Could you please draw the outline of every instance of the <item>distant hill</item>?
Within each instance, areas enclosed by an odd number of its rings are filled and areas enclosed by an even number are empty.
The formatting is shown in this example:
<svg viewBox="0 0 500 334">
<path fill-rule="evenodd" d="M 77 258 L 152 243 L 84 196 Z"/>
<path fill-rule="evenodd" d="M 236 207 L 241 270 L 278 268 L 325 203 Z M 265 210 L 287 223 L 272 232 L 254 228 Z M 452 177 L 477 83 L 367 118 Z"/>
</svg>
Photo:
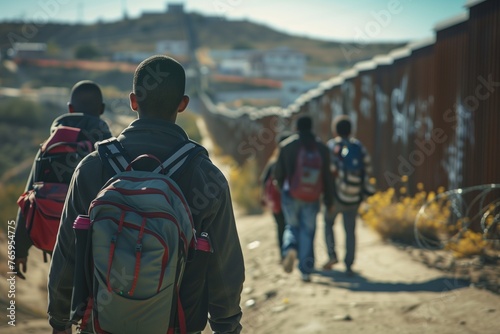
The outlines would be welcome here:
<svg viewBox="0 0 500 334">
<path fill-rule="evenodd" d="M 100 50 L 102 56 L 108 56 L 117 51 L 154 51 L 156 42 L 162 40 L 189 40 L 192 46 L 216 49 L 233 49 L 237 48 L 260 49 L 268 49 L 280 46 L 287 46 L 307 55 L 311 66 L 326 66 L 345 67 L 357 61 L 368 59 L 377 54 L 383 54 L 401 45 L 396 43 L 374 43 L 356 47 L 350 58 L 346 58 L 342 48 L 353 50 L 353 44 L 344 44 L 334 41 L 326 41 L 303 37 L 299 37 L 280 32 L 266 26 L 245 20 L 228 20 L 221 18 L 204 16 L 197 13 L 174 14 L 165 12 L 145 14 L 138 19 L 126 19 L 110 23 L 78 24 L 49 23 L 39 26 L 30 23 L 14 22 L 0 22 L 0 48 L 3 54 L 15 42 L 41 42 L 48 43 L 48 52 L 51 56 L 69 58 L 73 56 L 75 48 L 79 45 L 92 45 Z"/>
</svg>

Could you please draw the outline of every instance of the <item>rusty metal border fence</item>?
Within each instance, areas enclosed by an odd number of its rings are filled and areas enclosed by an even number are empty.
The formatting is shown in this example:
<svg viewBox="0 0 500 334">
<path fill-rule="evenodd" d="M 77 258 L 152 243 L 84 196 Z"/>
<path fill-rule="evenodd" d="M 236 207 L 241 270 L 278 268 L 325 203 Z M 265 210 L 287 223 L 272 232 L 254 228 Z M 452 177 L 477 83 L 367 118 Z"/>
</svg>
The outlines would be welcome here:
<svg viewBox="0 0 500 334">
<path fill-rule="evenodd" d="M 292 131 L 296 117 L 307 114 L 313 118 L 315 131 L 324 142 L 332 136 L 330 123 L 334 117 L 341 114 L 348 114 L 354 122 L 355 136 L 363 142 L 373 159 L 375 176 L 380 190 L 401 185 L 401 177 L 407 174 L 409 191 L 414 192 L 419 182 L 428 190 L 434 190 L 441 186 L 448 189 L 500 182 L 500 0 L 469 0 L 467 13 L 437 25 L 435 36 L 425 40 L 411 43 L 386 55 L 376 56 L 372 60 L 359 63 L 337 76 L 325 81 L 301 96 L 287 108 L 277 108 L 229 110 L 212 104 L 207 96 L 201 96 L 205 109 L 203 114 L 213 138 L 219 147 L 241 164 L 250 157 L 257 158 L 259 168 L 263 167 L 276 146 L 275 137 L 284 130 Z"/>
</svg>

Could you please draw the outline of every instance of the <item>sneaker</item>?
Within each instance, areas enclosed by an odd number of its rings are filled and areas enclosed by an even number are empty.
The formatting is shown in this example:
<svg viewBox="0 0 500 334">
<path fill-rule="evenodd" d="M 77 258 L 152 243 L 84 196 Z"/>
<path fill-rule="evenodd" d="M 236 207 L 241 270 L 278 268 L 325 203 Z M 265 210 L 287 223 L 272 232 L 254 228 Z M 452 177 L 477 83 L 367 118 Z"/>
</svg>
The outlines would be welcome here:
<svg viewBox="0 0 500 334">
<path fill-rule="evenodd" d="M 302 273 L 301 278 L 303 282 L 311 282 L 311 279 L 309 274 Z"/>
<path fill-rule="evenodd" d="M 332 270 L 333 265 L 337 264 L 338 262 L 338 261 L 335 257 L 334 259 L 330 259 L 327 263 L 324 264 L 322 268 L 324 269 L 322 270 L 328 271 Z"/>
<path fill-rule="evenodd" d="M 292 248 L 290 249 L 289 249 L 284 259 L 283 260 L 283 267 L 285 272 L 287 273 L 291 273 L 293 270 L 296 258 L 297 258 L 297 250 Z"/>
<path fill-rule="evenodd" d="M 349 268 L 346 269 L 346 275 L 349 277 L 353 277 L 355 274 L 353 270 L 349 267 Z"/>
</svg>

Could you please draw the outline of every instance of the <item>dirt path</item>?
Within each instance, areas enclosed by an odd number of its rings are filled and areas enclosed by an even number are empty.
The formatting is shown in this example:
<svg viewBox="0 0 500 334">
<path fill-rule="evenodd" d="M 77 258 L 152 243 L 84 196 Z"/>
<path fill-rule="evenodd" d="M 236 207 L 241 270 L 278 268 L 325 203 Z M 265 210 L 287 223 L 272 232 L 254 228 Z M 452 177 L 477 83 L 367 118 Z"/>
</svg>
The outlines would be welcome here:
<svg viewBox="0 0 500 334">
<path fill-rule="evenodd" d="M 302 283 L 298 270 L 289 275 L 284 273 L 278 264 L 278 251 L 276 246 L 274 224 L 270 215 L 240 218 L 238 224 L 246 261 L 247 278 L 242 303 L 244 310 L 244 326 L 248 333 L 407 333 L 497 333 L 500 326 L 500 295 L 470 287 L 468 282 L 461 281 L 415 261 L 409 254 L 381 241 L 375 234 L 359 222 L 357 231 L 358 240 L 357 259 L 354 268 L 359 274 L 351 278 L 344 275 L 344 265 L 340 264 L 331 272 L 313 275 L 311 283 Z M 319 215 L 316 239 L 316 269 L 327 260 L 323 237 L 323 224 Z M 334 225 L 339 244 L 344 236 L 340 220 Z M 343 248 L 339 245 L 339 257 L 343 257 Z"/>
<path fill-rule="evenodd" d="M 355 268 L 359 275 L 349 279 L 343 272 L 344 268 L 341 263 L 332 272 L 313 275 L 311 283 L 303 283 L 297 270 L 290 274 L 285 274 L 278 263 L 278 253 L 274 222 L 269 214 L 238 217 L 237 222 L 246 263 L 246 280 L 242 300 L 244 333 L 353 333 L 497 333 L 500 326 L 500 296 L 487 291 L 469 287 L 468 283 L 449 277 L 414 260 L 409 254 L 379 240 L 376 235 L 361 224 L 358 225 L 358 255 Z M 0 333 L 51 333 L 45 318 L 47 265 L 41 262 L 41 253 L 32 249 L 30 256 L 28 280 L 16 280 L 16 327 L 7 326 L 5 315 L 0 325 Z M 327 259 L 324 247 L 321 217 L 319 215 L 316 239 L 316 268 Z M 6 293 L 2 292 L 0 301 L 4 313 L 7 304 Z M 338 222 L 335 226 L 340 244 L 344 235 Z M 6 279 L 1 280 L 2 291 L 7 291 Z M 339 257 L 344 252 L 339 248 Z M 2 250 L 6 246 L 3 240 Z"/>
</svg>

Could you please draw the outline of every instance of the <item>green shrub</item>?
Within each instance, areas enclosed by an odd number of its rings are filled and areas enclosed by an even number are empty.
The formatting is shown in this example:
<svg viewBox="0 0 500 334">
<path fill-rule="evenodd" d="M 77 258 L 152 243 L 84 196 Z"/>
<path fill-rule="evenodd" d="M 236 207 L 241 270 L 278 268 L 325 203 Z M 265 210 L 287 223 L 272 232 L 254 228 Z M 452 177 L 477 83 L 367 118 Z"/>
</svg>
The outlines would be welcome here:
<svg viewBox="0 0 500 334">
<path fill-rule="evenodd" d="M 100 52 L 98 48 L 92 45 L 88 45 L 86 44 L 84 45 L 80 45 L 75 48 L 75 58 L 78 59 L 94 59 L 100 56 Z"/>
</svg>

